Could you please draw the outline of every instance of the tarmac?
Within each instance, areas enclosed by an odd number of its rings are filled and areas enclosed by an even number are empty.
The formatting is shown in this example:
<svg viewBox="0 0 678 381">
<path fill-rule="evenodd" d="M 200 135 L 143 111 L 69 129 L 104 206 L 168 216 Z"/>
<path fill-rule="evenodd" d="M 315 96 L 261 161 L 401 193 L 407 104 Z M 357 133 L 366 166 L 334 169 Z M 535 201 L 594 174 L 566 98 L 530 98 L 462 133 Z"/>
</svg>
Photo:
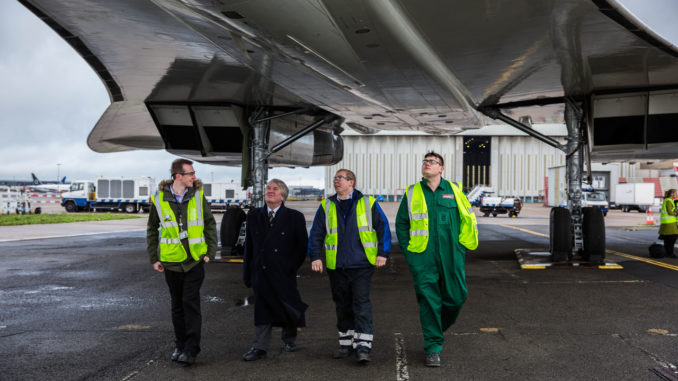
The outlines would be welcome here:
<svg viewBox="0 0 678 381">
<path fill-rule="evenodd" d="M 426 368 L 416 300 L 406 262 L 396 245 L 387 266 L 374 274 L 371 294 L 375 334 L 372 362 L 363 367 L 352 358 L 337 361 L 330 357 L 337 344 L 334 310 L 326 274 L 312 273 L 307 262 L 298 273 L 299 290 L 308 306 L 306 327 L 299 331 L 298 352 L 285 353 L 275 331 L 267 359 L 246 363 L 240 358 L 249 348 L 254 333 L 251 290 L 242 285 L 239 263 L 209 263 L 202 291 L 203 323 L 202 350 L 194 366 L 183 368 L 168 360 L 173 345 L 166 285 L 161 274 L 152 271 L 145 254 L 145 219 L 0 228 L 0 282 L 0 366 L 3 380 L 43 379 L 178 380 L 453 380 L 670 380 L 678 362 L 678 259 L 647 260 L 647 242 L 656 239 L 657 226 L 646 226 L 644 214 L 612 211 L 606 216 L 608 259 L 619 264 L 622 269 L 570 268 L 526 270 L 520 268 L 514 250 L 523 247 L 548 247 L 548 208 L 527 204 L 518 218 L 479 216 L 480 248 L 467 254 L 466 269 L 469 297 L 457 322 L 446 333 L 441 368 Z M 303 211 L 309 224 L 318 205 L 314 202 L 289 202 L 288 206 Z M 381 204 L 392 223 L 399 204 Z"/>
</svg>

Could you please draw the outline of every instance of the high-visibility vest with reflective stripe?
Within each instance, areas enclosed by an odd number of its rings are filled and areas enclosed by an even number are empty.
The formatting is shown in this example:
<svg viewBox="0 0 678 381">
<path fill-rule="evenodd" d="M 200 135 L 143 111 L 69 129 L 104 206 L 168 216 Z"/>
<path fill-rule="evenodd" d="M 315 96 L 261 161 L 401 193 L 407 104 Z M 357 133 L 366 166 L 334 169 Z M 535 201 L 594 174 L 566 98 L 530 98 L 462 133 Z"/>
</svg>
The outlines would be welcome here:
<svg viewBox="0 0 678 381">
<path fill-rule="evenodd" d="M 661 211 L 660 216 L 660 223 L 663 224 L 674 224 L 678 221 L 675 215 L 670 215 L 668 214 L 669 206 L 668 208 L 669 203 L 673 204 L 674 202 L 673 200 L 669 198 L 665 198 L 663 202 Z M 675 205 L 674 208 L 670 208 L 675 210 Z"/>
<path fill-rule="evenodd" d="M 169 202 L 163 200 L 163 192 L 156 192 L 155 195 L 151 196 L 151 200 L 154 204 L 160 220 L 160 238 L 159 242 L 160 252 L 160 260 L 163 262 L 184 262 L 187 258 L 187 254 L 180 238 L 179 224 Z M 186 230 L 188 234 L 189 249 L 194 260 L 199 261 L 201 256 L 207 254 L 207 246 L 204 235 L 204 225 L 202 204 L 203 194 L 203 189 L 196 191 L 193 197 L 189 200 L 187 208 L 187 223 Z"/>
<path fill-rule="evenodd" d="M 418 253 L 424 252 L 427 247 L 429 236 L 429 231 L 428 210 L 421 183 L 420 182 L 408 187 L 406 191 L 408 203 L 408 210 L 410 222 L 410 236 L 407 250 L 411 252 Z M 475 250 L 478 245 L 478 234 L 476 217 L 468 200 L 458 186 L 447 180 L 452 188 L 459 212 L 460 218 L 460 224 L 459 243 L 471 250 Z"/>
<path fill-rule="evenodd" d="M 363 196 L 356 204 L 356 219 L 360 240 L 365 251 L 366 256 L 370 264 L 375 265 L 378 251 L 378 241 L 377 234 L 372 225 L 372 214 L 371 209 L 375 202 L 374 197 L 368 196 Z M 336 206 L 330 199 L 326 199 L 322 204 L 325 215 L 326 234 L 325 241 L 326 267 L 332 270 L 336 269 L 336 261 L 338 242 L 338 222 Z M 366 197 L 370 202 L 365 203 Z"/>
</svg>

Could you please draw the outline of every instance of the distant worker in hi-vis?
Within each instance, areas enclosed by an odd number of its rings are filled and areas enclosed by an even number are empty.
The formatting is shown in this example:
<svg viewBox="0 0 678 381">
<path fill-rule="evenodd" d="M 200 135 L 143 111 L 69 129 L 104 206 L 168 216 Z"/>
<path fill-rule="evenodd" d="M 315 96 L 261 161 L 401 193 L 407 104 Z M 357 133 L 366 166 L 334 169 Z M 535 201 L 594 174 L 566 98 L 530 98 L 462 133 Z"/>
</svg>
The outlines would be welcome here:
<svg viewBox="0 0 678 381">
<path fill-rule="evenodd" d="M 475 250 L 478 245 L 478 235 L 476 218 L 469 202 L 460 187 L 448 180 L 443 179 L 444 163 L 442 156 L 434 152 L 430 152 L 425 155 L 422 165 L 423 180 L 407 188 L 396 217 L 396 233 L 401 250 L 407 260 L 413 280 L 415 292 L 419 306 L 420 320 L 424 338 L 425 366 L 440 366 L 440 353 L 443 347 L 444 331 L 454 324 L 467 297 L 467 289 L 465 277 L 465 255 L 467 250 Z"/>
<path fill-rule="evenodd" d="M 660 216 L 660 228 L 659 230 L 660 238 L 664 240 L 665 257 L 675 258 L 674 249 L 675 242 L 678 238 L 678 231 L 677 218 L 678 210 L 676 209 L 675 202 L 677 195 L 676 189 L 668 189 L 665 193 Z"/>
<path fill-rule="evenodd" d="M 332 180 L 336 193 L 322 202 L 316 213 L 310 234 L 309 251 L 313 271 L 322 272 L 323 266 L 320 256 L 324 249 L 327 271 L 329 276 L 332 296 L 336 308 L 337 326 L 340 346 L 333 354 L 333 358 L 340 359 L 348 357 L 354 352 L 358 361 L 363 364 L 369 362 L 373 339 L 372 306 L 369 297 L 372 277 L 376 267 L 384 267 L 391 249 L 391 234 L 387 218 L 374 197 L 364 195 L 355 189 L 356 177 L 352 171 L 345 169 L 339 169 Z"/>
</svg>

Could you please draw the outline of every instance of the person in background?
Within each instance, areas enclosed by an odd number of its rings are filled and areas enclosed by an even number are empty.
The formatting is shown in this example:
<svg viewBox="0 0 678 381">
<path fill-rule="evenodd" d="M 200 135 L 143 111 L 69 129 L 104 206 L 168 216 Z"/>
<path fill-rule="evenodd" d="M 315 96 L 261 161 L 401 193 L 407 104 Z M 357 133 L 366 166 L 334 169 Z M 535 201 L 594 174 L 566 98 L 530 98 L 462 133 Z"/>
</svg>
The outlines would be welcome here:
<svg viewBox="0 0 678 381">
<path fill-rule="evenodd" d="M 660 217 L 660 227 L 659 231 L 660 239 L 664 240 L 665 257 L 676 258 L 674 251 L 674 247 L 675 243 L 678 238 L 678 229 L 677 220 L 678 210 L 676 209 L 675 202 L 677 195 L 676 189 L 670 189 L 665 192 Z"/>
</svg>

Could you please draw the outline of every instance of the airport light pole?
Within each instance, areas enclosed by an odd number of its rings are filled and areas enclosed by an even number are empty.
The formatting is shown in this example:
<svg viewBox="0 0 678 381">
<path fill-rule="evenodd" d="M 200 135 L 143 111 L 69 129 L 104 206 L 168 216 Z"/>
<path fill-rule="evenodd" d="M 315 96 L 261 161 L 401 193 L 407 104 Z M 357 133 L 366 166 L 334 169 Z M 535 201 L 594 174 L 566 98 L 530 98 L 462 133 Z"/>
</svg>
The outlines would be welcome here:
<svg viewBox="0 0 678 381">
<path fill-rule="evenodd" d="M 63 163 L 59 163 L 55 164 L 57 165 L 57 189 L 59 189 L 58 186 L 59 183 L 60 185 L 60 167 L 62 164 Z"/>
</svg>

